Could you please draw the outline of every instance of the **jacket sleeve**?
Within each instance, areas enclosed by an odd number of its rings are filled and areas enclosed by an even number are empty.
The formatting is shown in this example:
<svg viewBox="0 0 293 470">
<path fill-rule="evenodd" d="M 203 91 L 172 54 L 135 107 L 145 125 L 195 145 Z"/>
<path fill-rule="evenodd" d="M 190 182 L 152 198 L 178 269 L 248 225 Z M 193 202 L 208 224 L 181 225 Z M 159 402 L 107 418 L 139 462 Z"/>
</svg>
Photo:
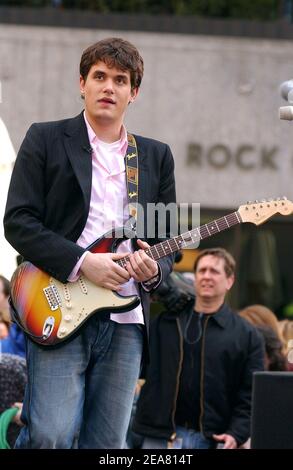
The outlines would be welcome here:
<svg viewBox="0 0 293 470">
<path fill-rule="evenodd" d="M 46 207 L 46 164 L 47 156 L 45 140 L 38 125 L 34 124 L 29 129 L 19 151 L 11 179 L 4 219 L 5 236 L 9 243 L 27 260 L 62 282 L 66 282 L 68 276 L 84 251 L 80 246 L 47 228 L 44 223 Z"/>
<path fill-rule="evenodd" d="M 161 166 L 160 189 L 156 203 L 161 203 L 166 207 L 170 204 L 171 209 L 169 218 L 167 213 L 166 230 L 166 237 L 162 238 L 162 237 L 147 240 L 150 245 L 154 245 L 167 239 L 174 235 L 172 232 L 178 228 L 176 201 L 175 179 L 174 172 L 174 158 L 168 145 L 165 146 L 165 151 Z M 160 281 L 155 286 L 154 290 L 158 288 L 161 283 L 166 279 L 172 270 L 174 259 L 174 254 L 161 258 L 158 262 L 160 266 Z M 159 225 L 159 221 L 157 221 L 157 231 Z"/>
<path fill-rule="evenodd" d="M 240 386 L 229 427 L 226 433 L 233 436 L 237 442 L 238 446 L 244 443 L 250 436 L 251 410 L 252 386 L 254 372 L 264 370 L 264 342 L 259 332 L 254 327 L 251 331 L 249 346 L 249 350 L 245 366 L 243 369 Z"/>
</svg>

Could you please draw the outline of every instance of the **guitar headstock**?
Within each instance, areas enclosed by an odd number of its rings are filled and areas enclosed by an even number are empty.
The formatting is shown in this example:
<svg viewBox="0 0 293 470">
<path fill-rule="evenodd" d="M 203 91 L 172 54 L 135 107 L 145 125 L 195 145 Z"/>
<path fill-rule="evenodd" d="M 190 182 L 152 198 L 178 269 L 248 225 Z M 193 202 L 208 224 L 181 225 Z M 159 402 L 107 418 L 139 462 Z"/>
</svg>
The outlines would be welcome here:
<svg viewBox="0 0 293 470">
<path fill-rule="evenodd" d="M 282 215 L 288 215 L 292 214 L 293 210 L 293 203 L 285 197 L 281 198 L 263 200 L 261 201 L 249 202 L 245 205 L 241 205 L 238 210 L 238 212 L 241 216 L 242 222 L 250 222 L 259 225 L 261 224 L 274 215 L 278 213 Z"/>
</svg>

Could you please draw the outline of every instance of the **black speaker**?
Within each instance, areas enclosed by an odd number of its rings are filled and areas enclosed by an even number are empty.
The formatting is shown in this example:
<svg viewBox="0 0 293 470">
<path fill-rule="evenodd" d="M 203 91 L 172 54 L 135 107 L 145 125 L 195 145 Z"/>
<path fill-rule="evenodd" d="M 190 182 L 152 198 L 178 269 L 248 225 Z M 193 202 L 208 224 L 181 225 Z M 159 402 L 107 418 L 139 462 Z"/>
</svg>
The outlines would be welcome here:
<svg viewBox="0 0 293 470">
<path fill-rule="evenodd" d="M 252 404 L 251 444 L 251 449 L 293 449 L 293 372 L 255 372 L 253 379 Z"/>
</svg>

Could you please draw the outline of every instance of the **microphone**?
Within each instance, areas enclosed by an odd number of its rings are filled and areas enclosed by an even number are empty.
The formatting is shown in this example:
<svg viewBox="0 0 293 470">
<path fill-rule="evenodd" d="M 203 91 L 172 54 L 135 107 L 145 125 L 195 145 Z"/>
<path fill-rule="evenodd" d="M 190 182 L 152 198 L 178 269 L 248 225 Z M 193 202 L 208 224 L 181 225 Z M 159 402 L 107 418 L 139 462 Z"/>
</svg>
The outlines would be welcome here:
<svg viewBox="0 0 293 470">
<path fill-rule="evenodd" d="M 91 154 L 93 151 L 92 147 L 90 146 L 88 147 L 86 146 L 81 147 L 87 152 Z"/>
<path fill-rule="evenodd" d="M 291 104 L 293 104 L 293 79 L 283 82 L 280 86 L 280 93 L 283 99 L 287 101 Z M 293 106 L 284 106 L 279 108 L 279 118 L 283 120 L 293 121 Z"/>
<path fill-rule="evenodd" d="M 290 79 L 290 80 L 283 82 L 280 86 L 280 93 L 283 99 L 293 104 L 293 79 Z"/>
</svg>

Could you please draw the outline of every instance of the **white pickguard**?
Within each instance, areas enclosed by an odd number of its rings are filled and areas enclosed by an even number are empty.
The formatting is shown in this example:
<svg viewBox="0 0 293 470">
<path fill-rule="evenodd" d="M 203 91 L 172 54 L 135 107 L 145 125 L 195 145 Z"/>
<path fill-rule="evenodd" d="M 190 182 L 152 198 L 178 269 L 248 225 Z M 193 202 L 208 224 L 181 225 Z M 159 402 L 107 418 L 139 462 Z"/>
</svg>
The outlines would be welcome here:
<svg viewBox="0 0 293 470">
<path fill-rule="evenodd" d="M 62 319 L 57 334 L 58 338 L 63 339 L 72 333 L 88 318 L 97 310 L 108 309 L 113 312 L 121 310 L 124 307 L 131 306 L 137 298 L 136 296 L 125 297 L 121 297 L 117 295 L 112 291 L 102 287 L 97 286 L 87 279 L 83 278 L 83 288 L 79 281 L 72 283 L 63 284 L 56 279 L 52 279 L 51 284 L 55 285 L 59 293 L 61 300 L 61 304 L 60 309 L 62 313 Z"/>
</svg>

